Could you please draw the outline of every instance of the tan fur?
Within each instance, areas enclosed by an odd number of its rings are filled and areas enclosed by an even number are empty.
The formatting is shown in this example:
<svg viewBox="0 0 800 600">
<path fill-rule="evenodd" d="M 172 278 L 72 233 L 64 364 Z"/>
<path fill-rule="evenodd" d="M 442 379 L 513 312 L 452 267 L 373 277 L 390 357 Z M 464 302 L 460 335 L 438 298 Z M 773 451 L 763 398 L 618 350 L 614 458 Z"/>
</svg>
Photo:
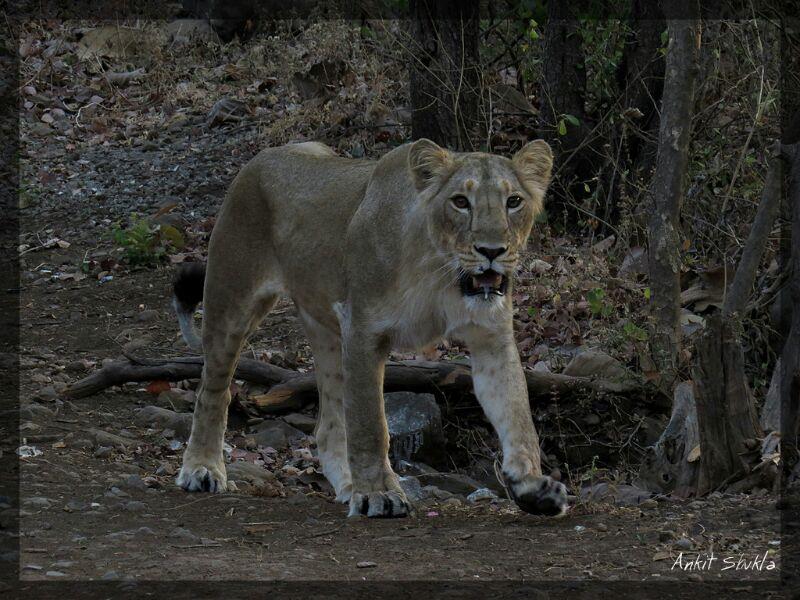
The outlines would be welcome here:
<svg viewBox="0 0 800 600">
<path fill-rule="evenodd" d="M 512 332 L 511 282 L 504 297 L 463 296 L 457 282 L 460 269 L 473 274 L 488 268 L 512 276 L 549 182 L 553 156 L 544 141 L 531 142 L 511 159 L 483 153 L 454 154 L 425 139 L 394 149 L 377 162 L 340 158 L 322 144 L 308 143 L 264 150 L 244 167 L 231 186 L 211 237 L 205 286 L 202 340 L 206 361 L 191 434 L 178 481 L 185 489 L 226 489 L 222 448 L 230 380 L 243 342 L 283 292 L 295 300 L 314 351 L 321 406 L 316 435 L 323 469 L 341 500 L 350 500 L 350 514 L 399 517 L 410 509 L 387 456 L 389 442 L 382 395 L 384 363 L 390 348 L 418 349 L 449 335 L 467 341 L 472 354 L 476 395 L 501 438 L 504 474 L 521 506 L 533 506 L 543 493 L 564 509 L 564 488 L 541 475 L 538 439 L 531 419 L 524 377 Z M 461 193 L 471 202 L 469 210 L 458 210 L 450 199 Z M 492 260 L 477 251 L 476 247 L 507 248 Z M 523 199 L 518 210 L 505 207 L 510 193 Z"/>
</svg>

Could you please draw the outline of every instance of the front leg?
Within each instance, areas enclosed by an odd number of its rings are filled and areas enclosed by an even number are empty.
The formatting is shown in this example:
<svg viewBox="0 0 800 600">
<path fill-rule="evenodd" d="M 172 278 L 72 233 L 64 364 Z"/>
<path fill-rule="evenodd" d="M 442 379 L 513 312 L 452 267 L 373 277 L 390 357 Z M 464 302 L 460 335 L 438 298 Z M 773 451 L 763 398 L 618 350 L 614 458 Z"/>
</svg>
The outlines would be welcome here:
<svg viewBox="0 0 800 600">
<path fill-rule="evenodd" d="M 371 517 L 401 517 L 411 513 L 411 507 L 390 464 L 388 457 L 389 435 L 384 411 L 383 388 L 384 367 L 387 354 L 385 344 L 374 336 L 355 330 L 352 325 L 342 330 L 343 339 L 344 409 L 348 459 L 352 482 L 349 516 L 364 515 Z"/>
<path fill-rule="evenodd" d="M 475 327 L 471 328 L 462 335 L 467 343 L 472 357 L 472 372 L 475 394 L 486 415 L 498 433 L 503 453 L 503 464 L 502 469 L 506 485 L 513 499 L 523 511 L 533 514 L 556 515 L 563 514 L 567 508 L 567 492 L 564 485 L 541 473 L 539 439 L 532 420 L 524 374 L 510 324 L 500 332 Z"/>
</svg>

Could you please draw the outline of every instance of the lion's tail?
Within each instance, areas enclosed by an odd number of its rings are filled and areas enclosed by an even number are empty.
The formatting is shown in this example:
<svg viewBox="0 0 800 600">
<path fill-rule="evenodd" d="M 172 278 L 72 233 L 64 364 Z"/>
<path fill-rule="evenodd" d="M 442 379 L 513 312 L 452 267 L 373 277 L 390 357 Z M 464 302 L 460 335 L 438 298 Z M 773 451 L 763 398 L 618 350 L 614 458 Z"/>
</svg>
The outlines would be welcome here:
<svg viewBox="0 0 800 600">
<path fill-rule="evenodd" d="M 173 296 L 172 303 L 177 315 L 182 335 L 188 346 L 196 352 L 202 353 L 202 340 L 194 325 L 194 315 L 196 307 L 203 300 L 203 292 L 206 273 L 206 265 L 202 263 L 188 263 L 180 269 L 173 283 Z"/>
</svg>

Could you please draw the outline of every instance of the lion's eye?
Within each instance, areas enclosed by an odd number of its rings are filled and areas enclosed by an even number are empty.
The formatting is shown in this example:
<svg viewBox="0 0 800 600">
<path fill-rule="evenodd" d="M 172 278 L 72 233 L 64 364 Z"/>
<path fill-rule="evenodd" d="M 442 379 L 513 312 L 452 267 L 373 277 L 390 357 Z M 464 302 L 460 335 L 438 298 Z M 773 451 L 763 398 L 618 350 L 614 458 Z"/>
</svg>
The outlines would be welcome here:
<svg viewBox="0 0 800 600">
<path fill-rule="evenodd" d="M 461 210 L 469 208 L 470 204 L 468 199 L 462 195 L 458 195 L 451 198 L 451 201 L 454 207 Z"/>
<path fill-rule="evenodd" d="M 517 195 L 512 195 L 507 200 L 507 208 L 512 209 L 518 208 L 522 203 L 522 198 Z"/>
</svg>

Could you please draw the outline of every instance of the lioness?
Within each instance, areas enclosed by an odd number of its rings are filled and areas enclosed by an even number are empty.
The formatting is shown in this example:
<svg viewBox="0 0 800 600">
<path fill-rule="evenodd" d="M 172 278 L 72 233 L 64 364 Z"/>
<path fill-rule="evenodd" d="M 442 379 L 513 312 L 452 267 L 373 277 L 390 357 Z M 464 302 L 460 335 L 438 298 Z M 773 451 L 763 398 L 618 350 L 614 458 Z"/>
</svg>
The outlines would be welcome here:
<svg viewBox="0 0 800 600">
<path fill-rule="evenodd" d="M 385 359 L 391 349 L 418 349 L 449 335 L 466 342 L 471 352 L 475 393 L 502 444 L 504 482 L 518 506 L 529 513 L 555 515 L 566 510 L 566 488 L 541 472 L 538 437 L 532 421 L 525 380 L 512 329 L 512 276 L 548 186 L 552 167 L 552 152 L 544 140 L 531 141 L 510 159 L 484 153 L 453 153 L 423 139 L 394 149 L 378 161 L 345 159 L 320 143 L 301 143 L 263 150 L 242 169 L 230 187 L 211 236 L 206 270 L 185 270 L 176 281 L 174 302 L 186 341 L 206 354 L 190 437 L 177 483 L 188 491 L 224 491 L 226 487 L 223 440 L 230 397 L 229 386 L 243 342 L 284 292 L 293 298 L 313 350 L 320 402 L 316 436 L 322 469 L 351 516 L 399 517 L 412 510 L 387 457 L 389 441 L 382 392 Z M 194 309 L 204 299 L 202 343 L 191 325 Z"/>
</svg>

